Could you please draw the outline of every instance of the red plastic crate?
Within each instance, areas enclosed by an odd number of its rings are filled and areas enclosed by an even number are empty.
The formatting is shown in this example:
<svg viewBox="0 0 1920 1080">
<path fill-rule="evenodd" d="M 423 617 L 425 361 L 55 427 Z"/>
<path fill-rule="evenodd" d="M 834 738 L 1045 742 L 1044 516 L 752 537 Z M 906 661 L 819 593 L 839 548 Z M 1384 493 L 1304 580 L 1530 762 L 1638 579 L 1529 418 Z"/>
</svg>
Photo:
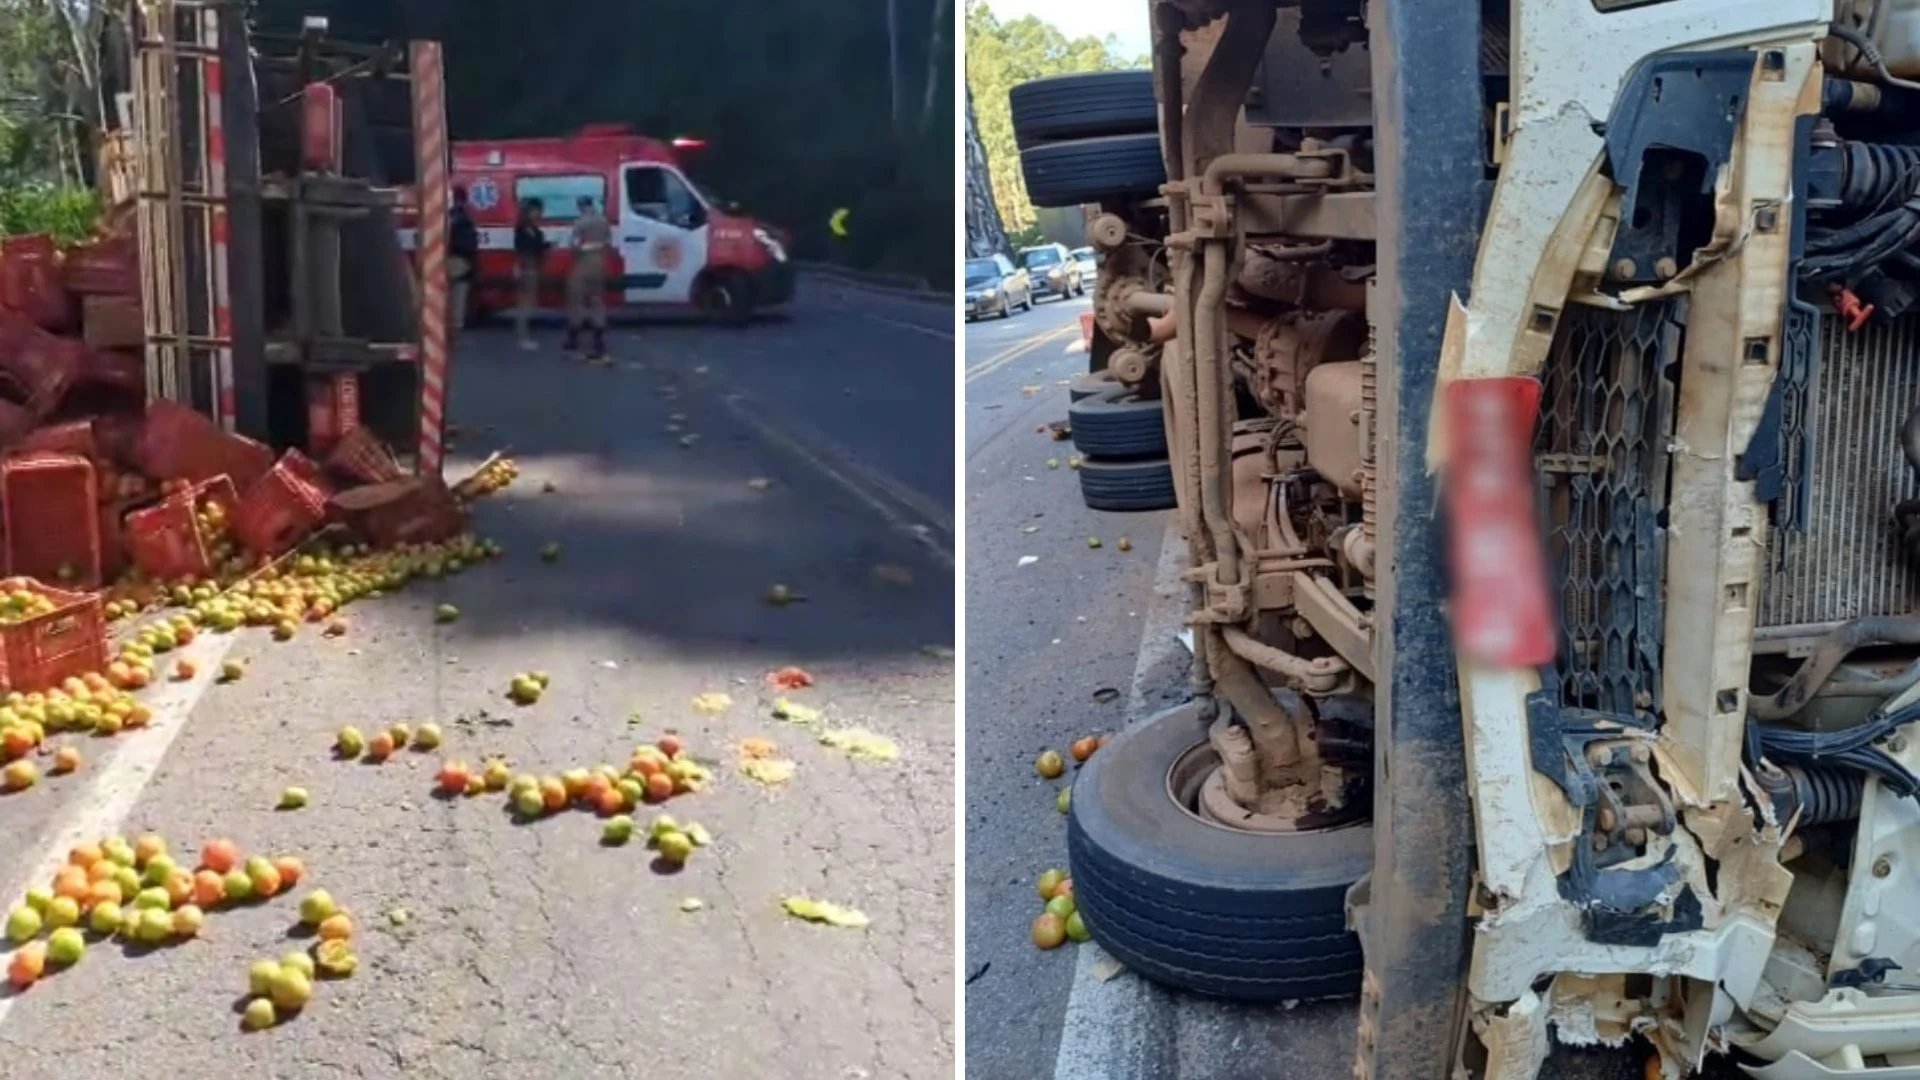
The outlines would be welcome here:
<svg viewBox="0 0 1920 1080">
<path fill-rule="evenodd" d="M 60 268 L 62 285 L 70 292 L 77 295 L 137 296 L 139 292 L 136 243 L 130 235 L 111 235 L 70 247 L 66 252 Z"/>
<path fill-rule="evenodd" d="M 239 501 L 229 478 L 223 475 L 173 495 L 152 506 L 131 513 L 125 517 L 124 540 L 129 559 L 143 572 L 153 578 L 168 580 L 189 576 L 205 579 L 215 570 L 208 544 L 198 525 L 196 510 L 203 502 L 212 501 L 224 506 L 231 521 Z"/>
<path fill-rule="evenodd" d="M 16 448 L 16 454 L 52 453 L 92 459 L 98 457 L 92 422 L 88 420 L 77 420 L 37 428 L 27 435 Z"/>
<path fill-rule="evenodd" d="M 93 589 L 101 584 L 102 560 L 96 474 L 92 461 L 75 455 L 40 454 L 13 458 L 0 465 L 0 516 L 4 522 L 7 573 Z"/>
<path fill-rule="evenodd" d="M 98 451 L 97 457 L 111 461 L 129 471 L 138 472 L 136 450 L 144 420 L 141 412 L 117 410 L 96 415 L 92 421 L 93 434 Z"/>
<path fill-rule="evenodd" d="M 81 381 L 85 384 L 107 388 L 144 399 L 147 387 L 145 359 L 138 350 L 112 348 L 94 350 L 81 374 Z"/>
<path fill-rule="evenodd" d="M 424 476 L 359 487 L 337 494 L 331 503 L 358 535 L 380 548 L 412 543 L 430 543 L 445 540 L 465 530 L 466 517 L 459 503 L 440 477 Z"/>
<path fill-rule="evenodd" d="M 13 237 L 0 242 L 0 305 L 20 315 L 35 326 L 49 330 L 66 330 L 73 325 L 74 306 L 71 297 L 62 282 L 56 250 L 51 236 L 39 234 Z"/>
<path fill-rule="evenodd" d="M 296 450 L 288 450 L 266 474 L 246 491 L 233 518 L 233 531 L 245 547 L 257 554 L 271 557 L 284 553 L 314 531 L 326 518 L 329 493 L 319 467 Z"/>
<path fill-rule="evenodd" d="M 339 439 L 326 461 L 327 468 L 337 474 L 362 484 L 379 484 L 401 479 L 404 475 L 391 450 L 368 427 L 355 427 Z"/>
<path fill-rule="evenodd" d="M 181 479 L 198 483 L 226 474 L 238 491 L 248 491 L 273 465 L 272 451 L 262 444 L 222 430 L 212 420 L 190 408 L 168 401 L 151 401 L 134 450 L 135 463 L 145 475 L 158 479 Z"/>
<path fill-rule="evenodd" d="M 18 387 L 25 404 L 37 415 L 46 416 L 58 408 L 70 388 L 82 378 L 91 363 L 89 348 L 79 339 L 61 337 L 39 328 L 17 314 L 0 313 L 0 374 Z"/>
<path fill-rule="evenodd" d="M 0 689 L 30 693 L 50 689 L 70 678 L 103 670 L 108 664 L 108 648 L 101 600 L 97 594 L 83 594 L 50 587 L 31 579 L 0 580 L 0 589 L 24 589 L 47 597 L 55 602 L 54 610 L 16 623 L 0 625 Z"/>
<path fill-rule="evenodd" d="M 0 449 L 10 448 L 18 444 L 29 435 L 33 427 L 33 416 L 29 410 L 13 402 L 0 399 Z"/>
</svg>

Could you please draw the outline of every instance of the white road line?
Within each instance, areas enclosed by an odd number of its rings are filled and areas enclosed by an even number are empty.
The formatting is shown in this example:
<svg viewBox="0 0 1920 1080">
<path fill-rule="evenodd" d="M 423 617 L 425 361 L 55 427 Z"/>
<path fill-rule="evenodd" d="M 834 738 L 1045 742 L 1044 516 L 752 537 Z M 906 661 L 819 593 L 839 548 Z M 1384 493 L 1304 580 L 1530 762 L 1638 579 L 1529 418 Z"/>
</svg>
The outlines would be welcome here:
<svg viewBox="0 0 1920 1080">
<path fill-rule="evenodd" d="M 865 312 L 860 312 L 863 318 L 875 322 L 921 333 L 951 342 L 954 338 L 950 330 L 935 328 Z"/>
<path fill-rule="evenodd" d="M 744 393 L 725 394 L 723 401 L 729 411 L 767 441 L 797 457 L 848 492 L 894 528 L 915 538 L 930 550 L 943 567 L 952 567 L 954 558 L 951 547 L 953 528 L 951 516 L 933 501 L 895 481 L 852 461 L 849 455 L 835 451 L 831 462 L 826 454 L 814 450 L 799 439 L 765 420 Z"/>
<path fill-rule="evenodd" d="M 1136 975 L 1125 972 L 1103 983 L 1093 974 L 1096 965 L 1113 959 L 1095 943 L 1079 944 L 1055 1065 L 1054 1080 L 1148 1080 L 1142 1063 L 1157 1060 L 1150 1048 L 1140 1045 L 1163 1027 L 1167 1019 L 1152 1012 L 1157 1007 L 1146 984 Z M 1130 727 L 1148 718 L 1146 710 L 1147 684 L 1151 671 L 1171 651 L 1180 648 L 1174 636 L 1185 621 L 1187 594 L 1179 579 L 1187 558 L 1187 544 L 1180 532 L 1177 515 L 1169 514 L 1131 687 L 1127 718 Z"/>
<path fill-rule="evenodd" d="M 179 653 L 199 666 L 199 674 L 189 682 L 161 682 L 144 699 L 153 713 L 148 729 L 122 736 L 103 766 L 88 776 L 84 788 L 74 792 L 69 784 L 51 783 L 34 790 L 42 796 L 53 793 L 68 800 L 69 811 L 54 823 L 40 852 L 23 874 L 15 867 L 4 868 L 15 872 L 0 900 L 7 904 L 35 884 L 45 884 L 66 861 L 72 847 L 117 834 L 191 715 L 194 706 L 215 681 L 223 659 L 234 644 L 238 634 L 203 634 Z M 18 996 L 0 997 L 0 1025 L 4 1022 Z M 0 951 L 0 965 L 9 961 L 14 950 Z M 34 797 L 32 792 L 8 797 L 15 799 Z"/>
</svg>

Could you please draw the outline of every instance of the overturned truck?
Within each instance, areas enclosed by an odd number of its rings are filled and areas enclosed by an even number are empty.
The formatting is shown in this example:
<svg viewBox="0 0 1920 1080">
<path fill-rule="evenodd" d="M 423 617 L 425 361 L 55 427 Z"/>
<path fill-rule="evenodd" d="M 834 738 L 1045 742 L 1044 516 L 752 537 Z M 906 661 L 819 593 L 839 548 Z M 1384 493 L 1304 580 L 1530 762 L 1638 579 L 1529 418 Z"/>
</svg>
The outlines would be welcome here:
<svg viewBox="0 0 1920 1080">
<path fill-rule="evenodd" d="M 161 0 L 138 9 L 122 107 L 131 176 L 125 184 L 137 208 L 148 395 L 191 407 L 244 436 L 324 456 L 346 435 L 362 430 L 421 473 L 438 474 L 444 457 L 444 408 L 449 352 L 444 264 L 449 185 L 441 46 L 431 41 L 360 44 L 333 39 L 323 17 L 278 30 L 254 25 L 248 7 L 205 0 Z M 401 246 L 401 228 L 416 228 L 421 238 L 412 257 Z"/>
<path fill-rule="evenodd" d="M 1552 1043 L 1651 1046 L 1661 1076 L 1686 1076 L 1722 1054 L 1759 1077 L 1920 1076 L 1920 645 L 1920 5 L 1904 0 L 1538 0 L 1441 6 L 1416 0 L 1159 0 L 1152 75 L 1050 81 L 1014 92 L 1029 190 L 1054 205 L 1098 203 L 1094 362 L 1074 407 L 1143 508 L 1168 495 L 1188 541 L 1193 700 L 1110 743 L 1078 776 L 1068 835 L 1077 897 L 1095 939 L 1141 974 L 1201 993 L 1257 1001 L 1360 995 L 1356 1076 L 1552 1076 Z M 1110 438 L 1145 412 L 1161 440 Z M 1111 500 L 1096 469 L 1088 501 Z"/>
</svg>

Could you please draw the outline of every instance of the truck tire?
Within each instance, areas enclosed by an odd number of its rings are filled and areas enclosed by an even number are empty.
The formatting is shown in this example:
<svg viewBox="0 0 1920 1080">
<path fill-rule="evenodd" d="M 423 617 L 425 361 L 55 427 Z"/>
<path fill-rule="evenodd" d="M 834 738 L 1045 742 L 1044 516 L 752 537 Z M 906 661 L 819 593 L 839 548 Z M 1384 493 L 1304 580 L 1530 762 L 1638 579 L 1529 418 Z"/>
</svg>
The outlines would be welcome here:
<svg viewBox="0 0 1920 1080">
<path fill-rule="evenodd" d="M 1157 132 L 1159 119 L 1150 69 L 1063 75 L 1033 80 L 1014 86 L 1009 93 L 1009 105 L 1017 145 L 1023 148 L 1047 141 L 1106 135 Z"/>
<path fill-rule="evenodd" d="M 1089 372 L 1075 375 L 1068 383 L 1068 389 L 1070 402 L 1077 402 L 1100 393 L 1106 392 L 1117 385 L 1113 377 L 1105 372 Z"/>
<path fill-rule="evenodd" d="M 1107 136 L 1037 145 L 1021 152 L 1022 173 L 1031 203 L 1041 207 L 1071 207 L 1119 196 L 1155 194 L 1166 179 L 1158 134 L 1134 134 Z"/>
<path fill-rule="evenodd" d="M 1095 459 L 1083 460 L 1078 471 L 1084 503 L 1091 509 L 1116 512 L 1136 512 L 1172 509 L 1177 505 L 1172 469 L 1168 458 L 1118 462 Z"/>
<path fill-rule="evenodd" d="M 1144 398 L 1126 385 L 1115 383 L 1107 389 L 1074 402 L 1069 407 L 1068 417 L 1074 444 L 1084 455 L 1116 459 L 1165 456 L 1167 452 L 1163 402 L 1156 398 Z"/>
<path fill-rule="evenodd" d="M 1256 1002 L 1344 997 L 1359 991 L 1363 963 L 1358 938 L 1344 926 L 1347 888 L 1372 868 L 1373 845 L 1370 825 L 1362 823 L 1316 833 L 1259 833 L 1216 826 L 1173 802 L 1168 775 L 1176 759 L 1207 738 L 1198 707 L 1189 703 L 1159 715 L 1113 739 L 1082 766 L 1072 788 L 1068 827 L 1068 850 L 1076 904 L 1093 939 L 1129 968 L 1163 985 L 1220 998 Z"/>
</svg>

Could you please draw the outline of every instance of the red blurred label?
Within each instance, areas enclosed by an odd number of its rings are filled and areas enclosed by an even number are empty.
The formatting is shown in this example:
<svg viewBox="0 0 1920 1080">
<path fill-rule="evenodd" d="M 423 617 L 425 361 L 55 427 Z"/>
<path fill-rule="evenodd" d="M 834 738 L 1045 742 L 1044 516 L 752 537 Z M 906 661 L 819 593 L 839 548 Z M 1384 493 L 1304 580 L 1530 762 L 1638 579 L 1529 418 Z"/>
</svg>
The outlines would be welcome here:
<svg viewBox="0 0 1920 1080">
<path fill-rule="evenodd" d="M 361 425 L 357 374 L 348 373 L 327 377 L 315 378 L 307 381 L 309 450 L 317 456 L 323 456 L 330 452 L 340 439 Z"/>
<path fill-rule="evenodd" d="M 359 386 L 357 374 L 348 373 L 334 376 L 335 392 L 338 408 L 337 433 L 343 437 L 360 426 Z"/>
<path fill-rule="evenodd" d="M 1449 520 L 1449 559 L 1455 632 L 1461 650 L 1480 662 L 1499 667 L 1535 666 L 1551 662 L 1556 652 L 1553 608 L 1537 510 L 1532 442 L 1541 395 L 1541 384 L 1528 377 L 1464 379 L 1445 386 L 1442 404 L 1448 442 L 1444 494 Z"/>
<path fill-rule="evenodd" d="M 340 110 L 335 88 L 329 83 L 311 83 L 302 90 L 301 156 L 303 165 L 308 169 L 326 172 L 340 172 Z"/>
</svg>

